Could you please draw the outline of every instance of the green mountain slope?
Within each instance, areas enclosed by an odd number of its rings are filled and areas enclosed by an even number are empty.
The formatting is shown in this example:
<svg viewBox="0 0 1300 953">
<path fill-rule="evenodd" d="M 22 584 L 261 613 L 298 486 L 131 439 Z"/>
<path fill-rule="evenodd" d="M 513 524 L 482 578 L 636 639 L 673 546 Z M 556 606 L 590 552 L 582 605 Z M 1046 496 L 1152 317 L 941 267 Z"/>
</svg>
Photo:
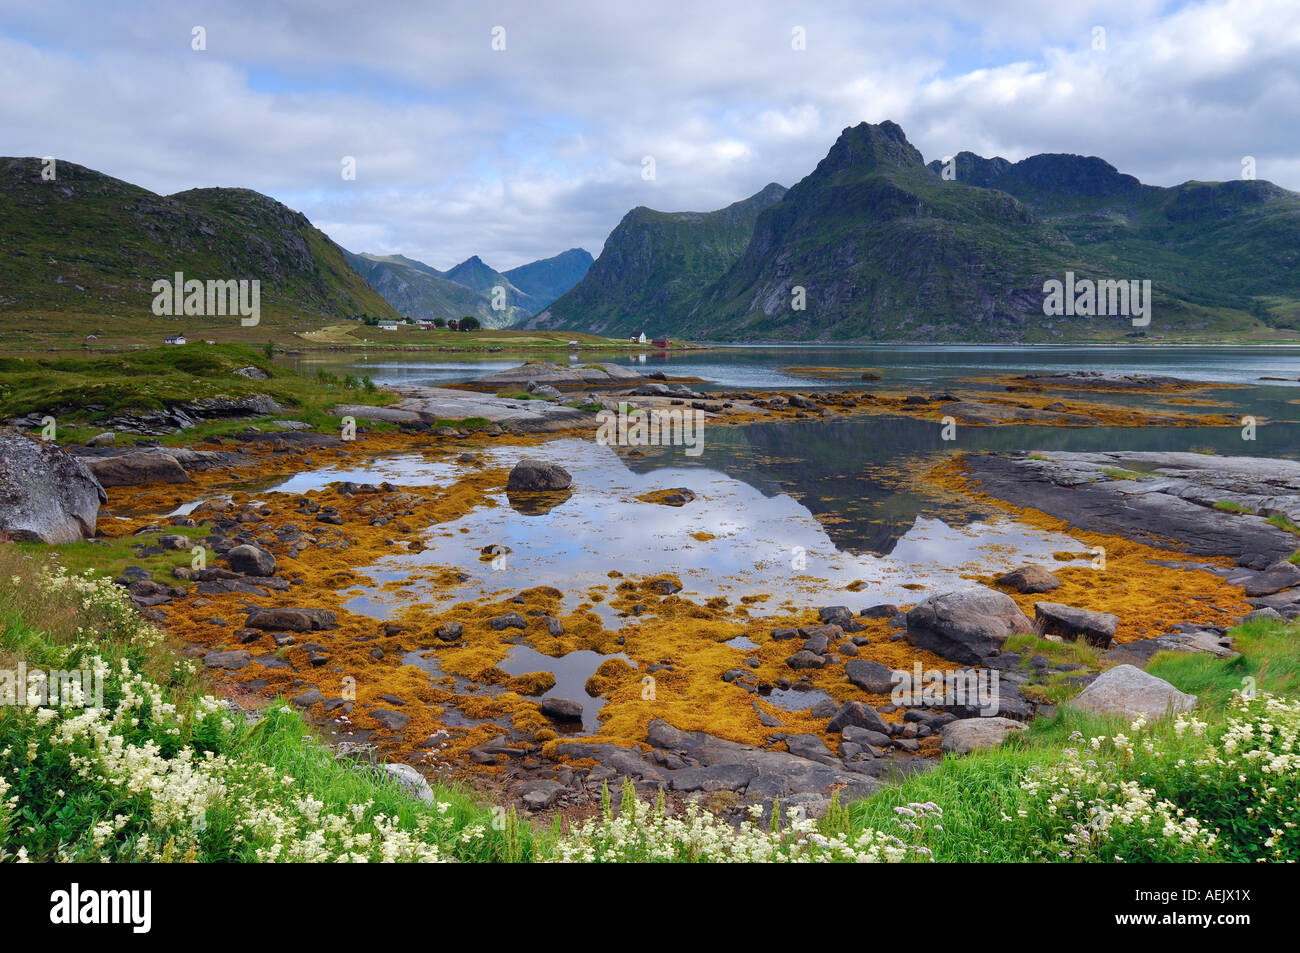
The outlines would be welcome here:
<svg viewBox="0 0 1300 953">
<path fill-rule="evenodd" d="M 41 180 L 42 161 L 34 158 L 0 158 L 0 315 L 34 311 L 150 316 L 154 281 L 183 272 L 187 280 L 260 280 L 262 323 L 313 323 L 360 313 L 394 318 L 393 309 L 350 267 L 342 250 L 304 217 L 262 194 L 243 189 L 197 189 L 165 197 L 68 161 L 57 161 L 54 181 Z"/>
<path fill-rule="evenodd" d="M 552 257 L 534 262 L 503 272 L 504 276 L 516 287 L 536 301 L 538 309 L 546 307 L 575 286 L 583 279 L 595 260 L 585 249 L 573 248 Z"/>
<path fill-rule="evenodd" d="M 786 194 L 782 185 L 770 184 L 753 196 L 714 212 L 660 212 L 639 206 L 628 213 L 610 235 L 601 253 L 580 283 L 524 324 L 528 328 L 565 328 L 607 335 L 646 333 L 653 337 L 676 333 L 686 327 L 685 318 L 701 292 L 743 254 L 759 214 Z"/>
<path fill-rule="evenodd" d="M 1300 323 L 1300 196 L 1266 182 L 1187 183 L 1171 189 L 1146 186 L 1095 157 L 1048 154 L 1015 163 L 963 153 L 955 157 L 956 180 L 945 180 L 940 162 L 927 165 L 896 123 L 847 128 L 811 174 L 759 210 L 742 251 L 736 252 L 739 228 L 718 243 L 706 216 L 633 210 L 616 228 L 585 280 L 528 324 L 601 333 L 642 331 L 704 340 L 984 342 L 1121 340 L 1140 336 L 1176 339 L 1287 339 Z M 1043 282 L 1064 280 L 1067 270 L 1084 280 L 1152 281 L 1152 324 L 1139 331 L 1127 316 L 1045 316 Z"/>
</svg>

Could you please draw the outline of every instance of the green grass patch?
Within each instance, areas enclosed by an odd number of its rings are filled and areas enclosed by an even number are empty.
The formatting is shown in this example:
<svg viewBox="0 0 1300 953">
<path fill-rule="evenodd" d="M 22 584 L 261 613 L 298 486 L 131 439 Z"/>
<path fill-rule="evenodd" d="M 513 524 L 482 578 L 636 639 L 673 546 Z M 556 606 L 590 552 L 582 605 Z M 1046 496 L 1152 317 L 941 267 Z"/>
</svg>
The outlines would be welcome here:
<svg viewBox="0 0 1300 953">
<path fill-rule="evenodd" d="M 1219 511 L 1233 514 L 1244 515 L 1253 515 L 1254 511 L 1250 508 L 1229 500 L 1222 500 L 1214 503 L 1213 508 Z"/>
</svg>

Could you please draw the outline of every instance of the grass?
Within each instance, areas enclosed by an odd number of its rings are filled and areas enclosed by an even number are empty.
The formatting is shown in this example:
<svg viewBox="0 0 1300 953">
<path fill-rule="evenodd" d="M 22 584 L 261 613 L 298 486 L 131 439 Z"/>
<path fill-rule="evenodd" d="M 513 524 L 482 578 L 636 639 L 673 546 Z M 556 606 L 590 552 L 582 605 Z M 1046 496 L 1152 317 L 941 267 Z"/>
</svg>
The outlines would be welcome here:
<svg viewBox="0 0 1300 953">
<path fill-rule="evenodd" d="M 289 706 L 274 704 L 251 726 L 208 696 L 202 675 L 140 621 L 112 585 L 47 573 L 16 548 L 0 547 L 0 665 L 11 671 L 20 661 L 30 669 L 74 669 L 103 664 L 105 710 L 97 719 L 74 710 L 5 705 L 0 711 L 0 857 L 36 860 L 150 860 L 247 861 L 273 856 L 321 859 L 344 843 L 355 857 L 427 859 L 431 852 L 470 861 L 528 860 L 544 837 L 507 812 L 495 811 L 458 786 L 432 785 L 435 806 L 427 806 L 368 765 L 337 758 L 315 740 L 310 727 Z M 119 737 L 128 760 L 119 764 L 94 737 Z M 329 827 L 316 844 L 312 832 Z"/>
<path fill-rule="evenodd" d="M 1300 526 L 1293 522 L 1285 516 L 1281 514 L 1274 514 L 1266 518 L 1268 523 L 1278 528 L 1295 535 L 1300 535 Z"/>
<path fill-rule="evenodd" d="M 177 586 L 188 586 L 185 581 L 172 578 L 171 569 L 178 567 L 190 567 L 193 558 L 189 547 L 146 556 L 136 556 L 136 548 L 151 545 L 162 535 L 182 535 L 198 542 L 209 533 L 208 529 L 200 527 L 168 526 L 156 532 L 111 539 L 96 539 L 72 543 L 50 545 L 24 542 L 12 544 L 16 551 L 79 575 L 87 573 L 115 578 L 128 566 L 138 566 L 149 571 L 155 579 Z"/>
<path fill-rule="evenodd" d="M 268 360 L 262 350 L 240 345 L 198 345 L 168 346 L 114 355 L 80 355 L 73 357 L 0 357 L 0 419 L 40 412 L 54 416 L 59 427 L 56 436 L 61 442 L 86 439 L 104 428 L 96 423 L 129 411 L 161 410 L 212 396 L 239 397 L 265 393 L 287 409 L 280 419 L 298 419 L 326 433 L 338 428 L 338 418 L 330 411 L 339 403 L 382 405 L 394 401 L 394 395 L 378 390 L 368 378 L 340 377 L 323 372 L 307 378 Z M 247 420 L 216 419 L 162 438 L 164 443 L 193 443 L 207 436 L 225 436 L 247 428 Z M 234 374 L 236 368 L 253 366 L 269 376 L 262 381 Z"/>
<path fill-rule="evenodd" d="M 1117 468 L 1104 467 L 1100 469 L 1102 473 L 1116 480 L 1139 480 L 1148 475 L 1133 471 Z"/>
<path fill-rule="evenodd" d="M 1103 737 L 1102 752 L 1126 735 L 1149 742 L 1152 752 L 1135 743 L 1126 755 L 1122 745 L 1108 772 L 1112 782 L 1131 776 L 1176 806 L 1220 829 L 1220 843 L 1202 859 L 1241 861 L 1257 858 L 1268 835 L 1257 822 L 1268 784 L 1280 783 L 1274 777 L 1257 790 L 1246 790 L 1246 771 L 1189 770 L 1178 762 L 1198 756 L 1198 741 L 1167 720 L 1135 730 L 1122 719 L 1094 717 L 1062 706 L 1053 715 L 1035 720 L 1027 731 L 1012 736 L 1002 747 L 943 760 L 937 768 L 848 807 L 852 831 L 883 828 L 899 808 L 914 802 L 932 802 L 944 806 L 942 830 L 927 840 L 937 860 L 1018 862 L 1058 858 L 1049 820 L 1036 815 L 1034 797 L 1023 788 L 1027 777 L 1049 776 L 1057 766 L 1068 763 L 1085 738 Z M 1224 660 L 1209 655 L 1166 652 L 1155 655 L 1147 671 L 1200 698 L 1195 717 L 1205 721 L 1210 738 L 1223 733 L 1237 716 L 1238 692 L 1245 688 L 1293 700 L 1300 696 L 1300 634 L 1295 627 L 1263 620 L 1238 627 L 1232 631 L 1240 657 Z M 1057 664 L 1067 660 L 1087 663 L 1096 651 L 1076 643 L 1048 643 L 1029 635 L 1008 640 L 1007 649 L 1024 653 L 1036 649 Z M 1300 822 L 1294 792 L 1279 808 L 1286 823 Z M 1294 859 L 1298 847 L 1292 842 L 1289 858 Z M 1143 848 L 1135 843 L 1126 848 L 1139 853 Z M 1295 787 L 1294 775 L 1282 786 Z M 1103 855 L 1078 859 L 1114 859 Z M 1168 860 L 1174 857 L 1161 855 L 1150 859 Z"/>
<path fill-rule="evenodd" d="M 1254 511 L 1250 508 L 1229 500 L 1221 500 L 1214 503 L 1213 508 L 1219 511 L 1233 514 L 1244 515 L 1253 515 Z"/>
</svg>

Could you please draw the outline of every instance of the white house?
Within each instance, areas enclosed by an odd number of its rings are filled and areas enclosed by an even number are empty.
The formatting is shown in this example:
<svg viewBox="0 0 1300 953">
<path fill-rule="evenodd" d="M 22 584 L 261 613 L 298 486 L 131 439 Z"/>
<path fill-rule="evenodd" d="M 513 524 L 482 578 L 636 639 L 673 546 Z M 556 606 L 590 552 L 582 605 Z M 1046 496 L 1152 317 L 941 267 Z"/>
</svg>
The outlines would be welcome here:
<svg viewBox="0 0 1300 953">
<path fill-rule="evenodd" d="M 393 331 L 397 330 L 397 324 L 394 322 L 382 322 L 377 325 L 380 331 Z"/>
<path fill-rule="evenodd" d="M 188 342 L 183 334 L 178 334 L 165 338 L 165 344 L 172 345 L 184 345 Z"/>
<path fill-rule="evenodd" d="M 642 345 L 647 344 L 647 338 L 644 332 L 642 332 L 638 335 L 632 337 L 630 342 Z"/>
</svg>

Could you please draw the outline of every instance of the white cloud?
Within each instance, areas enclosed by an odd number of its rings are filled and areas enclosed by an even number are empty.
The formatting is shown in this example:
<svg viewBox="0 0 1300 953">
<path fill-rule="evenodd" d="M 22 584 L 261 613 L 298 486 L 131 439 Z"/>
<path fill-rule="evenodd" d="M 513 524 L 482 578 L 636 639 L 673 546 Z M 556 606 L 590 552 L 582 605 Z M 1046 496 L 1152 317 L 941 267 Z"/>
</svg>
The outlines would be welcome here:
<svg viewBox="0 0 1300 953">
<path fill-rule="evenodd" d="M 474 5 L 356 4 L 348 0 L 291 0 L 273 7 L 248 0 L 214 8 L 158 0 L 110 10 L 90 0 L 49 0 L 0 13 L 0 122 L 7 154 L 57 155 L 161 192 L 216 185 L 253 187 L 301 210 L 347 248 L 409 254 L 444 269 L 474 253 L 503 269 L 580 244 L 596 254 L 608 232 L 631 206 L 707 210 L 740 199 L 774 180 L 790 186 L 813 168 L 845 125 L 894 118 L 928 159 L 966 149 L 1015 160 L 1042 151 L 1093 153 L 1155 185 L 1238 175 L 1242 155 L 1255 155 L 1260 176 L 1299 189 L 1300 5 L 1280 0 L 1225 0 L 1174 7 L 1156 0 L 1046 5 L 1033 0 L 970 0 L 901 6 L 822 1 L 792 8 L 769 0 L 642 5 L 576 0 L 560 5 L 506 0 L 486 12 Z M 345 154 L 358 159 L 355 183 L 338 175 Z M 190 29 L 206 27 L 208 50 L 190 49 Z M 490 49 L 491 28 L 506 26 L 507 50 Z M 657 179 L 641 178 L 641 157 L 656 156 Z M 792 27 L 805 28 L 807 50 L 791 50 Z M 1105 51 L 1091 49 L 1093 27 L 1106 28 Z"/>
</svg>

